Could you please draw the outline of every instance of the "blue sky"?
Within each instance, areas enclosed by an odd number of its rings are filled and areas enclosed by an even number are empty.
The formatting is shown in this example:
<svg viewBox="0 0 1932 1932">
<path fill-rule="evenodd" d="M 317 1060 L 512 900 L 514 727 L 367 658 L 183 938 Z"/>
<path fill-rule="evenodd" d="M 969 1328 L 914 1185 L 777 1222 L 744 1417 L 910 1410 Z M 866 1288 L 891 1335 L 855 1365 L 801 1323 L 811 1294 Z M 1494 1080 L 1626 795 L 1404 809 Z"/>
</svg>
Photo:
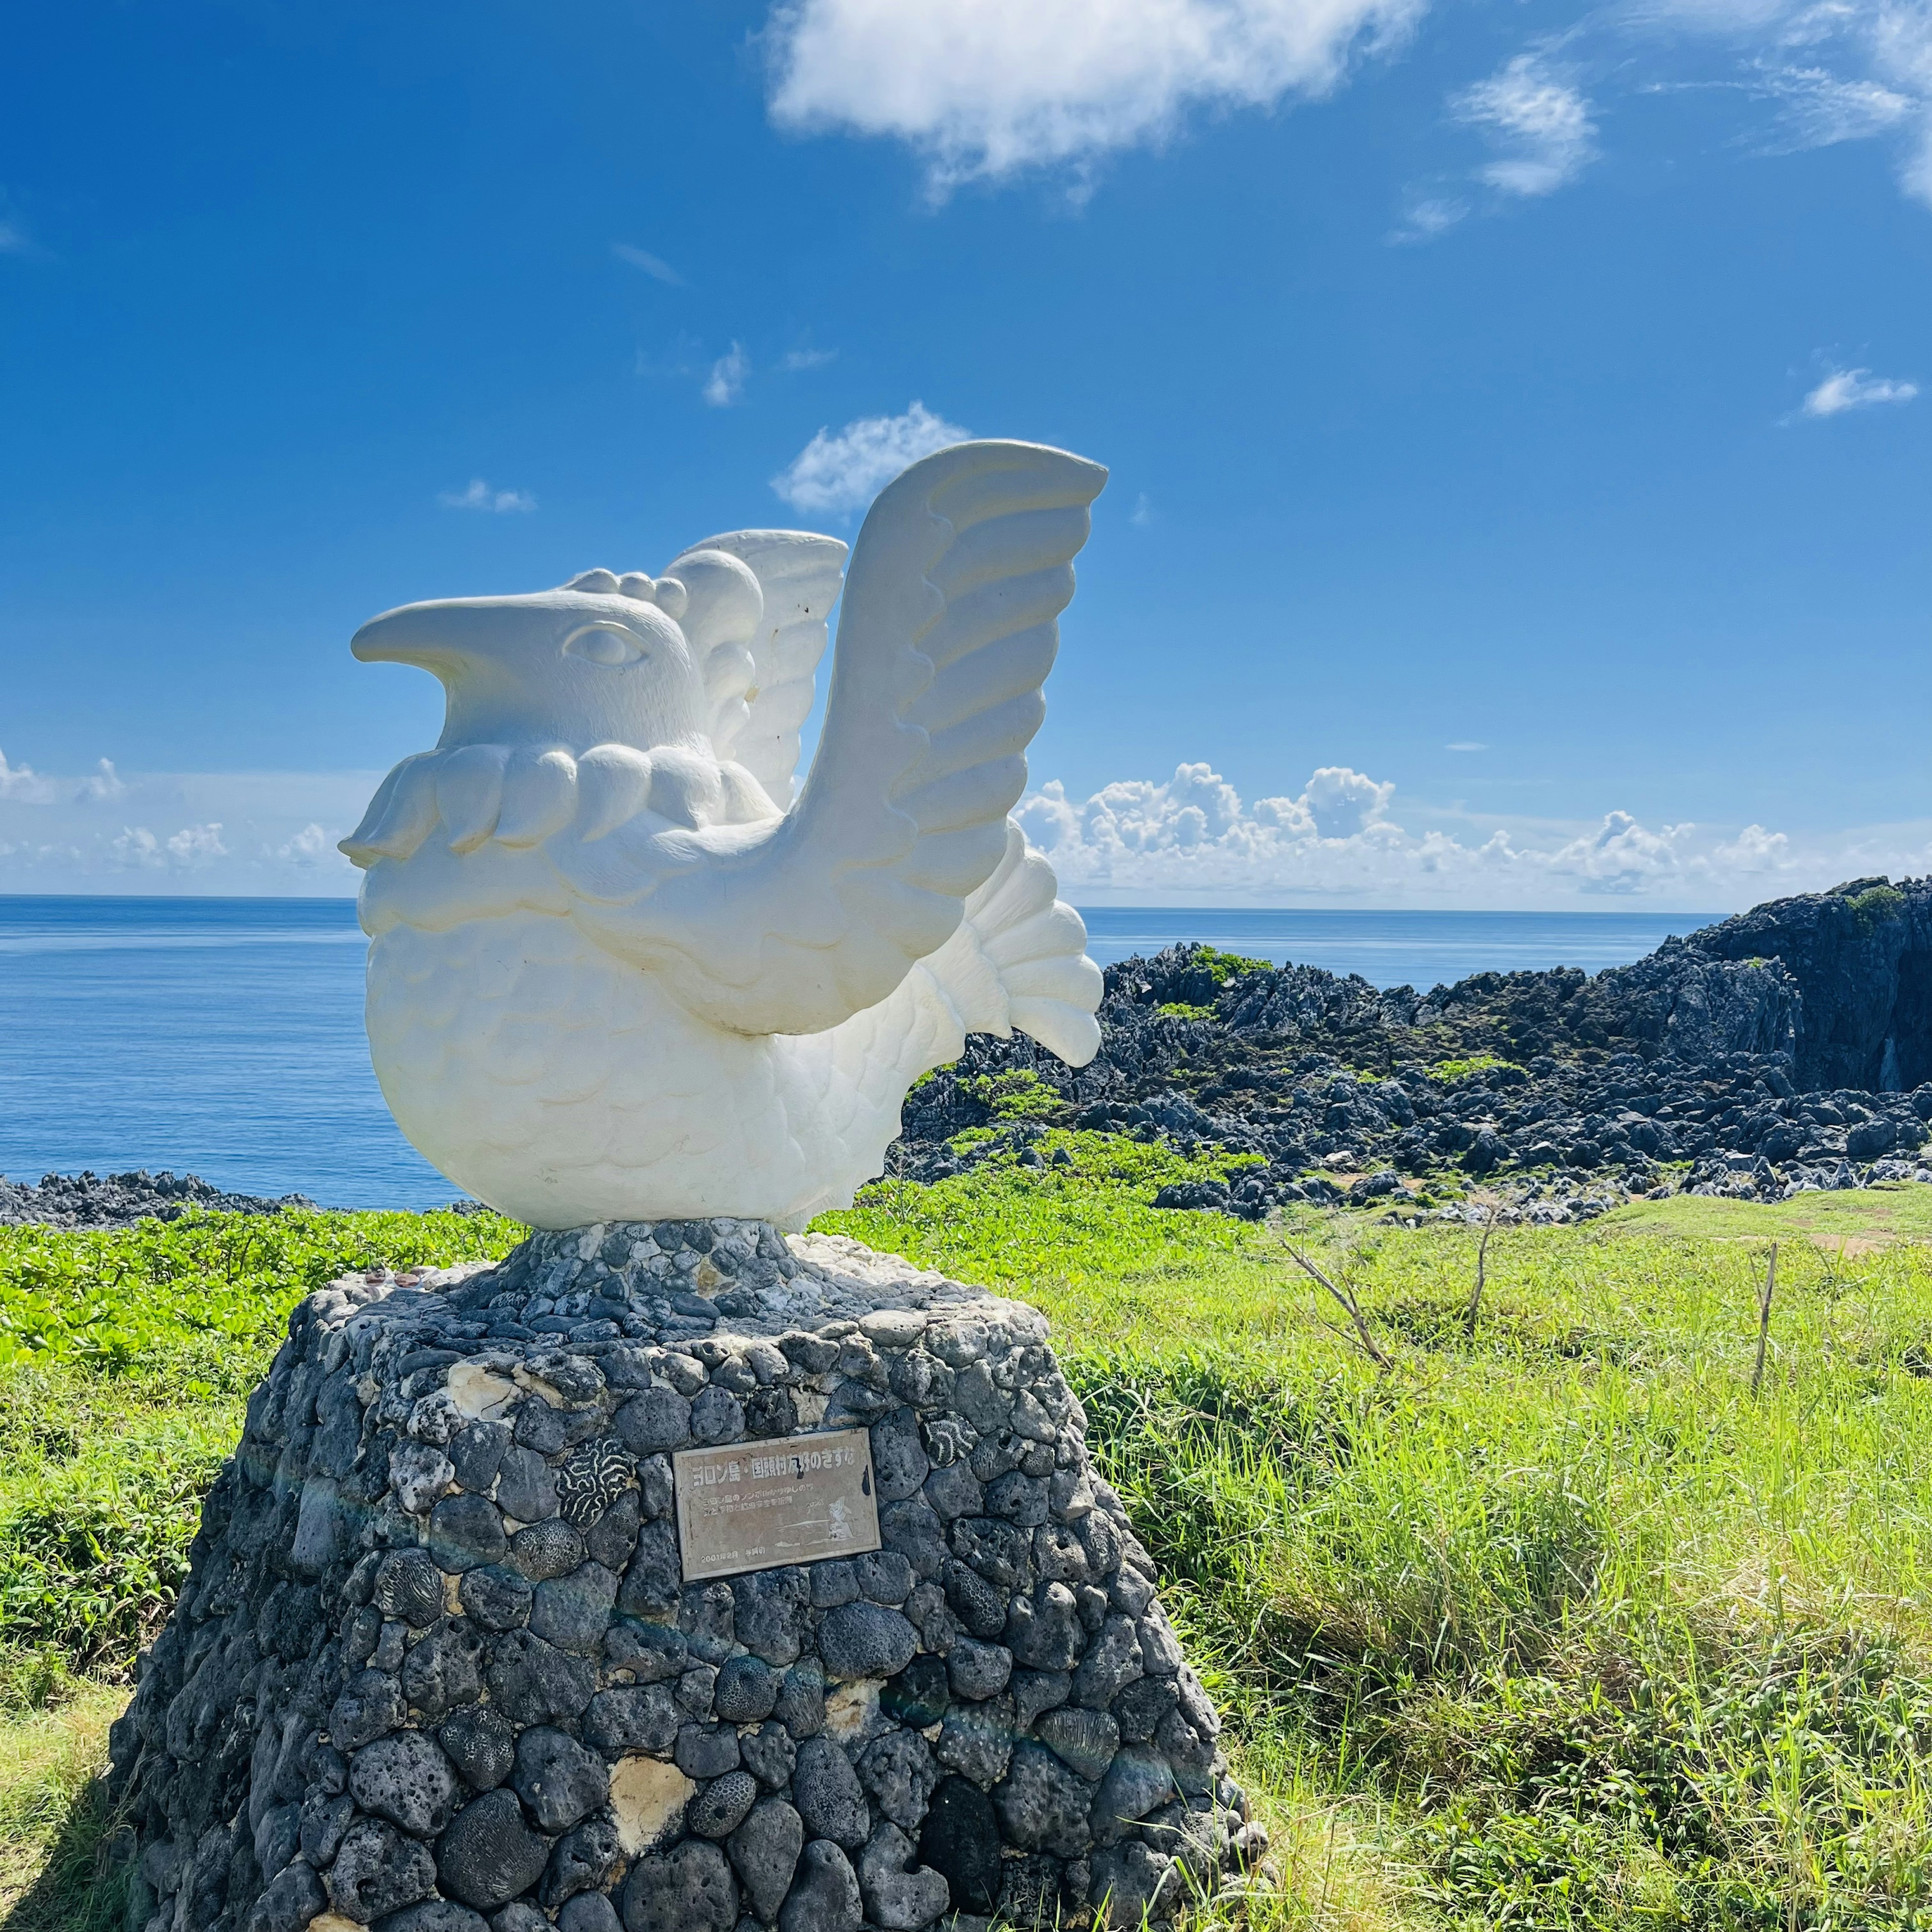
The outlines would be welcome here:
<svg viewBox="0 0 1932 1932">
<path fill-rule="evenodd" d="M 1923 746 L 1932 699 L 1932 10 L 1880 0 L 1635 0 L 1600 8 L 1396 0 L 799 0 L 796 5 L 206 4 L 142 10 L 75 2 L 15 22 L 0 113 L 0 890 L 349 891 L 333 849 L 382 769 L 435 736 L 440 697 L 420 673 L 353 664 L 346 638 L 375 610 L 416 597 L 540 586 L 593 565 L 650 569 L 712 530 L 776 523 L 849 533 L 890 462 L 955 429 L 1058 442 L 1110 465 L 1035 753 L 1026 822 L 1081 900 L 1723 908 L 1865 872 L 1932 870 Z"/>
</svg>

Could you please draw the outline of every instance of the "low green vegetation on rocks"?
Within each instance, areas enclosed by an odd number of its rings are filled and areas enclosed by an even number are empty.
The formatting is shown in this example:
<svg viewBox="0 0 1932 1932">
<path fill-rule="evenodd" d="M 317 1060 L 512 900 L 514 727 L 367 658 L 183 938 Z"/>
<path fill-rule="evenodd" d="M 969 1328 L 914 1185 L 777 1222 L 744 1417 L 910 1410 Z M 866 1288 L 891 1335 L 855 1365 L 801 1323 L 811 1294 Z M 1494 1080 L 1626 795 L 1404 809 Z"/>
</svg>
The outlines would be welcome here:
<svg viewBox="0 0 1932 1932">
<path fill-rule="evenodd" d="M 1490 1054 L 1480 1054 L 1464 1058 L 1440 1060 L 1426 1070 L 1430 1078 L 1442 1082 L 1455 1082 L 1505 1068 L 1522 1071 L 1516 1064 Z"/>
<path fill-rule="evenodd" d="M 1228 1176 L 1227 1156 L 1049 1125 L 950 1180 L 881 1183 L 820 1225 L 1041 1305 L 1088 1413 L 1090 1442 L 1164 1568 L 1169 1606 L 1218 1697 L 1275 1838 L 1275 1888 L 1223 1912 L 1267 1928 L 1681 1928 L 1685 1932 L 1924 1926 L 1932 1916 L 1932 1187 L 1807 1196 L 1775 1207 L 1696 1197 L 1638 1203 L 1583 1227 L 1493 1230 L 1472 1305 L 1479 1230 L 1293 1210 L 1268 1226 L 1150 1205 L 1160 1186 Z M 0 1923 L 13 1932 L 77 1932 L 109 1922 L 112 1888 L 98 1876 L 105 1817 L 85 1778 L 140 1644 L 166 1612 L 199 1503 L 295 1300 L 335 1273 L 500 1254 L 520 1231 L 492 1216 L 210 1216 L 103 1235 L 1 1231 L 0 1694 Z M 1760 1291 L 1771 1240 L 1780 1243 L 1764 1371 L 1753 1390 Z M 1372 1360 L 1326 1280 L 1354 1303 L 1387 1366 Z"/>
<path fill-rule="evenodd" d="M 1848 904 L 1861 928 L 1868 933 L 1884 921 L 1900 916 L 1907 902 L 1905 893 L 1887 884 L 1874 886 L 1851 898 Z"/>
<path fill-rule="evenodd" d="M 963 1083 L 962 1090 L 988 1107 L 994 1118 L 1000 1121 L 1058 1120 L 1066 1118 L 1071 1112 L 1061 1096 L 1030 1070 L 1016 1069 Z"/>
</svg>

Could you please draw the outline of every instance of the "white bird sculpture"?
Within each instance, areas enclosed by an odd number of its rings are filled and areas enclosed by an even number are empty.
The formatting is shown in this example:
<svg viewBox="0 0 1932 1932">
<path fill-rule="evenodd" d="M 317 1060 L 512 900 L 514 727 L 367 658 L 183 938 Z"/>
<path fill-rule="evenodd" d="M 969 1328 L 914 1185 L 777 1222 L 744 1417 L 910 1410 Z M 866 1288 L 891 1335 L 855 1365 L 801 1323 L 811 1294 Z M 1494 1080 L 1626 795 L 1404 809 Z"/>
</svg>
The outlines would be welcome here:
<svg viewBox="0 0 1932 1932">
<path fill-rule="evenodd" d="M 437 746 L 396 766 L 341 849 L 364 872 L 359 913 L 369 939 L 367 1027 L 381 1088 L 406 1137 L 451 1179 L 505 1213 L 541 1227 L 731 1214 L 796 1228 L 879 1172 L 910 1083 L 960 1054 L 967 1033 L 1024 1031 L 1076 1066 L 1097 1051 L 1100 974 L 1084 954 L 1085 928 L 1008 814 L 1024 788 L 1025 759 L 1104 469 L 1043 446 L 984 440 L 946 448 L 908 468 L 873 503 L 848 574 L 820 745 L 794 802 L 794 775 L 847 549 L 831 537 L 758 530 L 718 536 L 686 550 L 658 578 L 593 570 L 550 592 L 410 604 L 372 620 L 352 640 L 358 658 L 424 667 L 446 686 L 446 722 Z"/>
</svg>

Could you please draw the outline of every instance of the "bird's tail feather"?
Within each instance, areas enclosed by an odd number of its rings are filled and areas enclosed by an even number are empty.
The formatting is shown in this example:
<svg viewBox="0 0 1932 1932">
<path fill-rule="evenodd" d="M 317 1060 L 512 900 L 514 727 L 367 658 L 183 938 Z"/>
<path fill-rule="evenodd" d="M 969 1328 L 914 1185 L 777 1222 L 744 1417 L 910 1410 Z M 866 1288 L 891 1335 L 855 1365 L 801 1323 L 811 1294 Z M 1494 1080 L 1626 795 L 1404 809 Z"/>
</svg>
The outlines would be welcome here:
<svg viewBox="0 0 1932 1932">
<path fill-rule="evenodd" d="M 1006 851 L 991 877 L 966 901 L 963 922 L 945 946 L 921 963 L 957 1014 L 962 1033 L 985 1031 L 1008 1037 L 1015 1029 L 1026 1033 L 1072 1066 L 1085 1066 L 1098 1052 L 1101 1035 L 1094 1016 L 1104 989 L 1100 970 L 1084 956 L 1085 928 L 1077 912 L 1057 898 L 1057 880 L 1046 857 L 1028 848 L 1019 826 L 1008 821 Z"/>
<path fill-rule="evenodd" d="M 1097 1053 L 1101 1036 L 1094 1016 L 1104 988 L 1100 970 L 1083 956 L 1086 930 L 1076 911 L 1056 900 L 1057 882 L 1045 857 L 1028 849 L 1018 826 L 1009 824 L 1006 850 L 992 875 L 966 901 L 963 922 L 944 945 L 917 963 L 890 998 L 824 1033 L 797 1039 L 788 1064 L 809 1096 L 801 1109 L 812 1118 L 822 1144 L 848 1147 L 857 1156 L 818 1193 L 799 1202 L 782 1225 L 800 1228 L 823 1208 L 848 1206 L 898 1130 L 904 1096 L 919 1075 L 958 1058 L 969 1032 L 1027 1033 L 1072 1066 L 1084 1066 Z"/>
</svg>

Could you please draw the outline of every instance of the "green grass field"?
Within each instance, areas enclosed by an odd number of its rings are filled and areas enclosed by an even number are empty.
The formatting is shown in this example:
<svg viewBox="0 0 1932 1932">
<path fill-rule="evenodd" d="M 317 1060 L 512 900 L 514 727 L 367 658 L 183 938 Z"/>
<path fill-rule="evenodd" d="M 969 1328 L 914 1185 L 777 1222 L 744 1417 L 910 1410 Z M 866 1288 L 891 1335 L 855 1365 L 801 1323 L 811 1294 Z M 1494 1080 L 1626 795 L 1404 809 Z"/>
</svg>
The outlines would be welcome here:
<svg viewBox="0 0 1932 1932">
<path fill-rule="evenodd" d="M 1036 1303 L 1048 1313 L 1089 1418 L 1090 1441 L 1165 1569 L 1168 1604 L 1230 1718 L 1241 1770 L 1274 1829 L 1279 1884 L 1224 1912 L 1268 1928 L 1849 1928 L 1932 1924 L 1932 1188 L 1808 1197 L 1776 1208 L 1690 1199 L 1638 1203 L 1581 1228 L 1496 1232 L 1472 1321 L 1477 1234 L 1313 1216 L 1276 1229 L 1149 1206 L 1155 1187 L 1195 1168 L 1154 1145 L 1053 1131 L 1071 1168 L 991 1166 L 928 1188 L 892 1183 L 820 1224 Z M 196 1507 L 293 1300 L 344 1267 L 500 1252 L 518 1231 L 490 1217 L 308 1215 L 85 1237 L 0 1229 L 0 1924 L 16 1932 L 106 1924 L 115 1902 L 94 1876 L 105 1820 L 88 1780 L 138 1642 L 164 1615 Z M 1290 1259 L 1291 1243 L 1358 1301 L 1384 1367 L 1371 1360 L 1336 1300 Z M 1762 1383 L 1754 1394 L 1760 1287 L 1772 1241 L 1779 1259 Z"/>
</svg>

